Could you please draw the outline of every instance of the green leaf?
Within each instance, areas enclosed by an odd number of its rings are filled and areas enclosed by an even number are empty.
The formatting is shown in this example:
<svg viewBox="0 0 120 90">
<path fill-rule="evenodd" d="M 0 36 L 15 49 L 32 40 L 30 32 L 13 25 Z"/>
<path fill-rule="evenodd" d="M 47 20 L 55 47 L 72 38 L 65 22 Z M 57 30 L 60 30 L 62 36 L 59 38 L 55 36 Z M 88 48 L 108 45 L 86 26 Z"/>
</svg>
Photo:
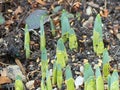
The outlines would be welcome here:
<svg viewBox="0 0 120 90">
<path fill-rule="evenodd" d="M 52 35 L 55 36 L 55 26 L 52 19 L 50 19 L 50 23 L 51 27 Z"/>
<path fill-rule="evenodd" d="M 45 48 L 42 50 L 41 57 L 41 66 L 42 76 L 43 80 L 46 76 L 46 70 L 48 70 L 48 66 L 47 53 L 46 49 Z"/>
<path fill-rule="evenodd" d="M 24 85 L 20 76 L 18 74 L 15 81 L 15 90 L 24 90 Z"/>
<path fill-rule="evenodd" d="M 42 79 L 41 82 L 41 90 L 47 90 L 45 84 L 44 79 Z"/>
<path fill-rule="evenodd" d="M 96 54 L 98 55 L 102 54 L 104 50 L 104 45 L 102 35 L 103 37 L 102 32 L 102 23 L 100 15 L 98 14 L 96 17 L 94 24 L 93 37 L 93 42 L 94 52 L 98 53 Z"/>
<path fill-rule="evenodd" d="M 60 64 L 57 64 L 57 85 L 60 90 L 61 90 L 63 79 L 62 73 L 62 69 Z"/>
<path fill-rule="evenodd" d="M 57 6 L 53 9 L 53 13 L 55 13 L 59 12 L 62 8 L 62 6 Z"/>
<path fill-rule="evenodd" d="M 77 38 L 73 29 L 70 29 L 69 32 L 69 46 L 71 50 L 73 49 L 77 49 L 78 47 Z"/>
<path fill-rule="evenodd" d="M 50 76 L 49 72 L 50 73 L 48 70 L 47 73 L 46 78 L 47 90 L 52 90 L 52 86 Z"/>
<path fill-rule="evenodd" d="M 53 74 L 52 79 L 52 83 L 54 86 L 57 82 L 57 68 L 56 61 L 53 66 Z"/>
<path fill-rule="evenodd" d="M 43 19 L 44 21 L 44 16 L 41 16 L 40 21 L 40 46 L 41 52 L 43 48 L 44 49 L 46 45 L 45 37 L 44 26 Z"/>
<path fill-rule="evenodd" d="M 25 28 L 25 32 L 24 43 L 24 47 L 26 55 L 26 58 L 29 58 L 30 56 L 30 44 L 29 46 L 30 42 L 30 37 L 28 29 L 28 25 L 26 23 Z"/>
<path fill-rule="evenodd" d="M 94 73 L 90 64 L 87 62 L 86 64 L 85 62 L 84 69 L 84 74 L 83 72 L 84 76 L 84 80 L 85 84 L 84 86 L 84 90 L 95 90 L 95 84 Z"/>
<path fill-rule="evenodd" d="M 110 70 L 110 65 L 109 64 L 110 58 L 107 50 L 105 49 L 103 53 L 103 75 L 106 80 L 107 78 L 110 73 L 109 68 Z"/>
<path fill-rule="evenodd" d="M 66 77 L 66 82 L 67 90 L 75 90 L 74 82 L 74 78 L 73 80 L 71 69 L 69 65 L 68 67 L 67 65 L 65 73 Z"/>
<path fill-rule="evenodd" d="M 4 23 L 5 23 L 5 19 L 0 12 L 0 25 Z"/>
<path fill-rule="evenodd" d="M 56 53 L 57 59 L 57 63 L 61 65 L 63 69 L 64 66 L 65 67 L 67 60 L 68 62 L 68 57 L 64 44 L 62 39 L 60 38 L 57 43 L 57 49 Z"/>
<path fill-rule="evenodd" d="M 84 74 L 83 72 L 84 76 L 84 81 L 86 82 L 90 76 L 94 76 L 94 73 L 90 64 L 89 63 L 85 63 L 84 68 Z"/>
<path fill-rule="evenodd" d="M 110 83 L 111 81 L 110 86 L 110 90 L 119 90 L 119 76 L 117 71 L 115 69 L 114 72 L 113 71 L 110 81 L 111 79 Z"/>
<path fill-rule="evenodd" d="M 96 88 L 94 76 L 90 76 L 85 83 L 84 88 L 84 90 L 96 90 Z"/>
<path fill-rule="evenodd" d="M 40 26 L 40 17 L 42 16 L 46 16 L 44 20 L 43 19 L 43 23 L 46 23 L 48 19 L 47 14 L 47 10 L 36 10 L 31 13 L 30 14 L 26 19 L 25 21 L 28 26 L 29 31 L 31 29 L 38 29 Z"/>
<path fill-rule="evenodd" d="M 100 68 L 98 66 L 96 69 L 95 75 L 96 73 L 96 90 L 104 90 L 104 84 L 103 79 L 101 75 Z"/>
<path fill-rule="evenodd" d="M 67 15 L 67 13 L 64 9 L 62 12 L 61 21 L 61 25 L 62 33 L 62 37 L 65 43 L 66 39 L 67 41 L 69 30 L 70 30 L 70 26 L 69 21 Z"/>
</svg>

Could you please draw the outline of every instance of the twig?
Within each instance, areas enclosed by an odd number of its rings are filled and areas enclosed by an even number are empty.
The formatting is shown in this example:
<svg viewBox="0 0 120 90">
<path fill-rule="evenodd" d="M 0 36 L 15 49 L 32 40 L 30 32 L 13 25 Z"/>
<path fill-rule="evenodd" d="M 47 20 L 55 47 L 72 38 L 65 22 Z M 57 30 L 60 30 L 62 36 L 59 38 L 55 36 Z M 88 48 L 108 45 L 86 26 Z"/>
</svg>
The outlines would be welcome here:
<svg viewBox="0 0 120 90">
<path fill-rule="evenodd" d="M 19 59 L 15 59 L 16 64 L 19 66 L 23 74 L 26 75 L 25 69 L 24 68 Z"/>
<path fill-rule="evenodd" d="M 105 0 L 105 4 L 104 2 L 105 6 L 105 11 L 107 8 L 107 0 Z"/>
<path fill-rule="evenodd" d="M 7 66 L 11 65 L 9 64 L 5 64 L 7 63 L 0 62 L 0 64 Z"/>
</svg>

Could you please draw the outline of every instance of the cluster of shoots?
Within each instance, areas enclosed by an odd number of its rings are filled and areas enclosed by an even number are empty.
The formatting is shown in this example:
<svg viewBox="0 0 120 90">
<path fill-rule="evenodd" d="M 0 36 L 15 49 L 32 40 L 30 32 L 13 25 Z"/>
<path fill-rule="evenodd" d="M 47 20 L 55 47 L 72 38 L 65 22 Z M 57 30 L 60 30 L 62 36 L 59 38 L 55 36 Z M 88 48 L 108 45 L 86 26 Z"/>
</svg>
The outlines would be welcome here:
<svg viewBox="0 0 120 90">
<path fill-rule="evenodd" d="M 84 82 L 85 86 L 84 84 L 84 90 L 105 90 L 104 83 L 105 78 L 104 80 L 104 75 L 103 73 L 103 77 L 100 70 L 99 66 L 100 65 L 96 66 L 95 72 L 95 76 L 91 66 L 87 61 L 84 65 Z M 108 75 L 106 80 L 108 83 L 108 85 L 107 90 L 119 90 L 119 78 L 118 73 L 115 69 L 112 74 L 113 75 L 111 75 L 107 73 Z"/>
<path fill-rule="evenodd" d="M 66 89 L 69 90 L 75 90 L 74 83 L 74 78 L 73 80 L 71 69 L 69 65 L 67 66 L 66 66 L 68 59 L 68 57 L 66 49 L 64 44 L 68 39 L 69 43 L 69 47 L 71 50 L 79 48 L 78 47 L 77 38 L 74 29 L 71 28 L 70 25 L 67 13 L 64 9 L 62 12 L 61 19 L 61 27 L 62 33 L 61 38 L 59 38 L 57 42 L 56 55 L 57 58 L 53 64 L 52 76 L 50 76 L 49 68 L 48 63 L 46 45 L 45 37 L 44 24 L 44 16 L 41 16 L 40 21 L 40 42 L 41 60 L 41 69 L 42 75 L 41 86 L 41 90 L 51 90 L 53 89 L 53 85 L 58 87 L 59 89 L 60 90 L 62 89 L 62 85 L 64 80 L 63 74 L 64 76 L 65 75 L 65 79 Z M 87 61 L 84 65 L 84 90 L 104 90 L 104 81 L 105 79 L 108 83 L 108 90 L 119 90 L 119 78 L 118 74 L 116 70 L 113 71 L 112 76 L 110 73 L 110 67 L 109 63 L 110 59 L 107 49 L 104 49 L 104 45 L 102 35 L 102 23 L 100 15 L 98 14 L 96 17 L 94 25 L 93 36 L 93 45 L 94 51 L 98 56 L 102 54 L 103 54 L 103 63 L 102 68 L 103 76 L 101 73 L 99 65 L 97 67 L 96 65 L 95 74 L 93 71 L 91 66 Z M 30 56 L 30 47 L 29 45 L 30 41 L 30 37 L 28 29 L 28 27 L 26 24 L 25 29 L 25 37 L 24 48 L 26 52 L 26 58 L 29 58 Z M 51 31 L 53 36 L 56 36 L 55 27 L 52 19 L 50 19 Z M 22 88 L 24 87 L 19 87 L 18 83 L 22 85 L 22 83 L 20 80 L 16 80 L 16 84 L 14 85 L 17 85 L 16 88 Z M 65 74 L 63 72 L 63 70 L 65 70 Z M 22 90 L 24 89 L 19 89 Z"/>
</svg>

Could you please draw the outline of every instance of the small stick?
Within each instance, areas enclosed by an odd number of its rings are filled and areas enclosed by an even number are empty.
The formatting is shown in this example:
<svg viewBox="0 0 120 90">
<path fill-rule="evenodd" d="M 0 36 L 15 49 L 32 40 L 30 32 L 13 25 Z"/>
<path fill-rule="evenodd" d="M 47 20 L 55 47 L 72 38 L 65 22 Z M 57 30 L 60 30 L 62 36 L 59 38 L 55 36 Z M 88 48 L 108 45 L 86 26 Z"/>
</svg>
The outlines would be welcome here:
<svg viewBox="0 0 120 90">
<path fill-rule="evenodd" d="M 107 8 L 107 1 L 105 0 L 105 11 Z"/>
<path fill-rule="evenodd" d="M 25 69 L 24 68 L 19 59 L 16 58 L 15 61 L 16 63 L 20 68 L 23 74 L 26 75 Z"/>
</svg>

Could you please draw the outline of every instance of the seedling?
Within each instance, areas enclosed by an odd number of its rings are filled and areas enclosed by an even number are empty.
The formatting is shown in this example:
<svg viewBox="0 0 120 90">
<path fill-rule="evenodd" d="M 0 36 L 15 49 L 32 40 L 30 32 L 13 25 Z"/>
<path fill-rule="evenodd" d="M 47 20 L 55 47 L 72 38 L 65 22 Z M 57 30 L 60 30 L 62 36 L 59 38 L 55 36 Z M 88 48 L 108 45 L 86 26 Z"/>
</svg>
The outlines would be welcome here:
<svg viewBox="0 0 120 90">
<path fill-rule="evenodd" d="M 44 16 L 41 16 L 40 21 L 40 49 L 41 51 L 45 48 L 46 44 L 45 38 L 44 25 L 44 21 L 43 23 L 44 19 Z"/>
<path fill-rule="evenodd" d="M 52 86 L 50 76 L 49 71 L 47 71 L 46 79 L 47 89 L 48 90 L 52 90 Z"/>
<path fill-rule="evenodd" d="M 68 60 L 67 52 L 66 51 L 62 38 L 60 38 L 57 43 L 57 49 L 56 53 L 57 59 L 57 64 L 60 64 L 62 68 L 66 66 L 66 63 Z"/>
<path fill-rule="evenodd" d="M 41 82 L 41 90 L 47 90 L 45 84 L 44 79 L 42 79 Z"/>
<path fill-rule="evenodd" d="M 70 29 L 69 32 L 69 46 L 71 50 L 73 49 L 77 49 L 78 47 L 77 38 L 75 33 L 73 29 Z"/>
<path fill-rule="evenodd" d="M 74 81 L 71 70 L 70 66 L 67 66 L 66 69 L 65 73 L 66 77 L 66 81 L 64 82 L 66 82 L 67 90 L 75 90 Z"/>
<path fill-rule="evenodd" d="M 54 62 L 53 69 L 53 74 L 52 79 L 52 83 L 54 86 L 57 82 L 57 66 L 56 62 Z"/>
<path fill-rule="evenodd" d="M 110 58 L 107 50 L 105 49 L 103 53 L 103 70 L 102 68 L 103 72 L 103 75 L 106 80 L 107 78 L 110 73 L 109 68 L 110 70 L 110 65 L 109 64 Z"/>
<path fill-rule="evenodd" d="M 109 76 L 108 82 L 109 86 L 108 84 L 109 87 L 109 90 L 119 90 L 119 76 L 117 71 L 115 69 L 112 74 L 112 76 Z"/>
<path fill-rule="evenodd" d="M 84 90 L 96 90 L 95 80 L 94 75 L 94 73 L 91 66 L 87 61 L 84 66 L 84 81 L 85 85 L 84 86 Z"/>
<path fill-rule="evenodd" d="M 70 28 L 69 20 L 68 19 L 67 13 L 64 9 L 62 12 L 61 21 L 61 25 L 62 33 L 62 37 L 64 41 L 64 42 L 68 39 L 68 35 Z"/>
<path fill-rule="evenodd" d="M 22 79 L 18 74 L 15 81 L 15 90 L 24 90 L 24 85 L 22 81 Z"/>
<path fill-rule="evenodd" d="M 95 71 L 96 79 L 96 90 L 104 90 L 104 84 L 103 79 L 101 75 L 100 68 L 98 67 L 96 67 L 96 73 Z"/>
<path fill-rule="evenodd" d="M 60 90 L 61 90 L 63 79 L 62 73 L 62 69 L 60 64 L 57 64 L 57 85 L 59 89 Z"/>
<path fill-rule="evenodd" d="M 55 26 L 52 19 L 50 19 L 50 23 L 51 27 L 52 35 L 55 36 Z"/>
<path fill-rule="evenodd" d="M 29 46 L 30 42 L 30 37 L 28 29 L 28 25 L 26 23 L 25 28 L 25 32 L 24 43 L 24 47 L 27 60 L 30 56 L 30 44 Z"/>
<path fill-rule="evenodd" d="M 42 50 L 41 57 L 41 66 L 42 76 L 43 80 L 46 76 L 46 70 L 48 70 L 48 66 L 47 53 L 46 49 L 45 48 Z"/>
<path fill-rule="evenodd" d="M 102 23 L 100 15 L 98 14 L 96 17 L 94 24 L 93 37 L 93 45 L 94 51 L 97 55 L 101 55 L 103 53 L 104 49 L 104 45 L 102 35 L 103 35 L 102 32 Z"/>
</svg>

